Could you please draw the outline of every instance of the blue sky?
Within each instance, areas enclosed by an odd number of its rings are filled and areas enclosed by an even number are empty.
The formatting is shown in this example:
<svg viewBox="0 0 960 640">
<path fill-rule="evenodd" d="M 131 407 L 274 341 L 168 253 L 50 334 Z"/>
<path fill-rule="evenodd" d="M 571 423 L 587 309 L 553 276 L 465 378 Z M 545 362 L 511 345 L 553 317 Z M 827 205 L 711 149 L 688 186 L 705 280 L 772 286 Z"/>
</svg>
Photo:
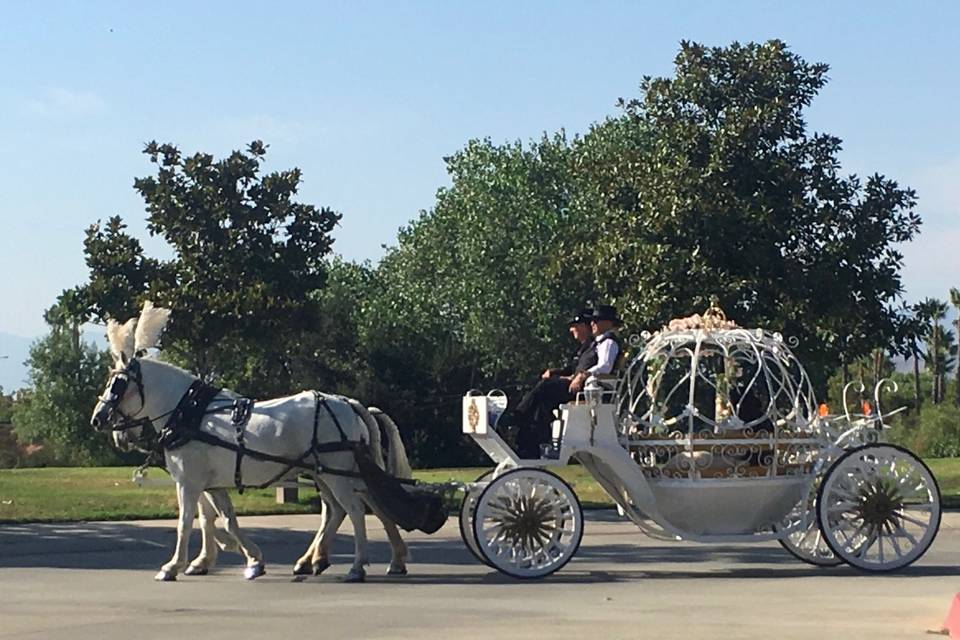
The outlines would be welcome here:
<svg viewBox="0 0 960 640">
<path fill-rule="evenodd" d="M 830 63 L 830 82 L 807 114 L 811 129 L 833 133 L 844 140 L 842 159 L 848 172 L 885 174 L 918 189 L 925 226 L 920 239 L 905 248 L 907 297 L 946 296 L 949 286 L 960 286 L 960 128 L 956 114 L 960 92 L 960 3 L 590 2 L 389 2 L 311 3 L 187 2 L 85 2 L 0 3 L 0 153 L 0 223 L 0 332 L 33 337 L 45 332 L 41 313 L 63 289 L 83 282 L 82 231 L 94 220 L 121 213 L 152 255 L 164 255 L 164 247 L 143 230 L 143 206 L 131 187 L 134 178 L 152 171 L 140 150 L 149 139 L 174 142 L 184 150 L 225 153 L 258 138 L 269 143 L 268 168 L 303 168 L 302 201 L 336 208 L 345 214 L 334 248 L 347 258 L 377 260 L 403 224 L 432 204 L 437 188 L 447 184 L 442 158 L 476 136 L 501 141 L 535 138 L 544 131 L 584 132 L 590 123 L 615 112 L 616 98 L 635 96 L 642 75 L 668 75 L 681 38 L 714 45 L 781 38 L 807 60 Z"/>
</svg>

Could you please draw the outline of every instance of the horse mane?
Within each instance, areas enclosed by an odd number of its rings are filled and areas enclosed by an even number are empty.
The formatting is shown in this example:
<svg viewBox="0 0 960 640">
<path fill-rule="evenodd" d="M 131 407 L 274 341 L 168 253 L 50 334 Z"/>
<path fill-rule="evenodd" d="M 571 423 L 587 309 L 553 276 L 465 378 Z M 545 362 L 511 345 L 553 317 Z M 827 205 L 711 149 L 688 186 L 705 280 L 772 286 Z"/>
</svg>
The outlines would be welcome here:
<svg viewBox="0 0 960 640">
<path fill-rule="evenodd" d="M 136 323 L 135 338 L 135 353 L 139 354 L 150 348 L 157 347 L 162 333 L 169 319 L 171 313 L 169 309 L 154 307 L 151 301 L 146 301 L 144 305 L 139 318 Z"/>
<path fill-rule="evenodd" d="M 198 375 L 186 369 L 165 360 L 162 353 L 151 354 L 140 358 L 141 364 L 154 363 L 161 368 L 174 371 L 194 379 L 201 379 Z M 221 388 L 221 394 L 230 397 L 241 397 L 238 393 L 228 388 Z"/>
</svg>

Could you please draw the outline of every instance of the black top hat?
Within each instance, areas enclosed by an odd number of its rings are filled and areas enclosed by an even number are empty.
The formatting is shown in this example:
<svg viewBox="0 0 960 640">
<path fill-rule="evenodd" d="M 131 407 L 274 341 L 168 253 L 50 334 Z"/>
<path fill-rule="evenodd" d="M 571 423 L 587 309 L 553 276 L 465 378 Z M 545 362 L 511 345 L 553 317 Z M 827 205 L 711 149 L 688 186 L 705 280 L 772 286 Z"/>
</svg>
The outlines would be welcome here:
<svg viewBox="0 0 960 640">
<path fill-rule="evenodd" d="M 582 308 L 569 320 L 568 325 L 573 325 L 583 323 L 589 323 L 592 317 L 593 313 L 593 309 L 587 308 Z"/>
<path fill-rule="evenodd" d="M 622 322 L 618 316 L 616 308 L 610 305 L 598 305 L 590 319 L 592 321 L 603 321 L 605 320 L 610 321 L 617 326 L 622 325 Z"/>
</svg>

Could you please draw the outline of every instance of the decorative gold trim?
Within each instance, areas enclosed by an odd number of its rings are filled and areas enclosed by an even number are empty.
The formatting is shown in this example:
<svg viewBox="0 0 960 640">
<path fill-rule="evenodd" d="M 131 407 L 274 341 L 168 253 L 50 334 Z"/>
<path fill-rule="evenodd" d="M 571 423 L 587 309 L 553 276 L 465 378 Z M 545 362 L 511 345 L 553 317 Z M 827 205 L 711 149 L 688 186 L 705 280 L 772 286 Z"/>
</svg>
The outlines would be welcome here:
<svg viewBox="0 0 960 640">
<path fill-rule="evenodd" d="M 472 400 L 468 409 L 467 416 L 469 426 L 472 432 L 476 432 L 477 427 L 479 423 L 480 413 L 476 404 L 477 400 Z"/>
</svg>

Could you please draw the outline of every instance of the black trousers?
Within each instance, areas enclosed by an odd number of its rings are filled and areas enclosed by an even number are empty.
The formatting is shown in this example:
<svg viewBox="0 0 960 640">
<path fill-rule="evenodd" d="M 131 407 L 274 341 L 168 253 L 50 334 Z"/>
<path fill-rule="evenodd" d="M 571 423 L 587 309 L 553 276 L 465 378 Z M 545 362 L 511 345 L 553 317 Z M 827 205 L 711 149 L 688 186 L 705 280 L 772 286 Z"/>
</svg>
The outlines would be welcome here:
<svg viewBox="0 0 960 640">
<path fill-rule="evenodd" d="M 541 457 L 540 445 L 549 442 L 551 434 L 551 424 L 554 419 L 553 410 L 560 405 L 574 399 L 574 394 L 569 393 L 569 381 L 561 378 L 550 378 L 541 380 L 522 399 L 513 412 L 514 422 L 518 427 L 517 442 L 517 453 L 521 458 L 534 459 Z"/>
</svg>

